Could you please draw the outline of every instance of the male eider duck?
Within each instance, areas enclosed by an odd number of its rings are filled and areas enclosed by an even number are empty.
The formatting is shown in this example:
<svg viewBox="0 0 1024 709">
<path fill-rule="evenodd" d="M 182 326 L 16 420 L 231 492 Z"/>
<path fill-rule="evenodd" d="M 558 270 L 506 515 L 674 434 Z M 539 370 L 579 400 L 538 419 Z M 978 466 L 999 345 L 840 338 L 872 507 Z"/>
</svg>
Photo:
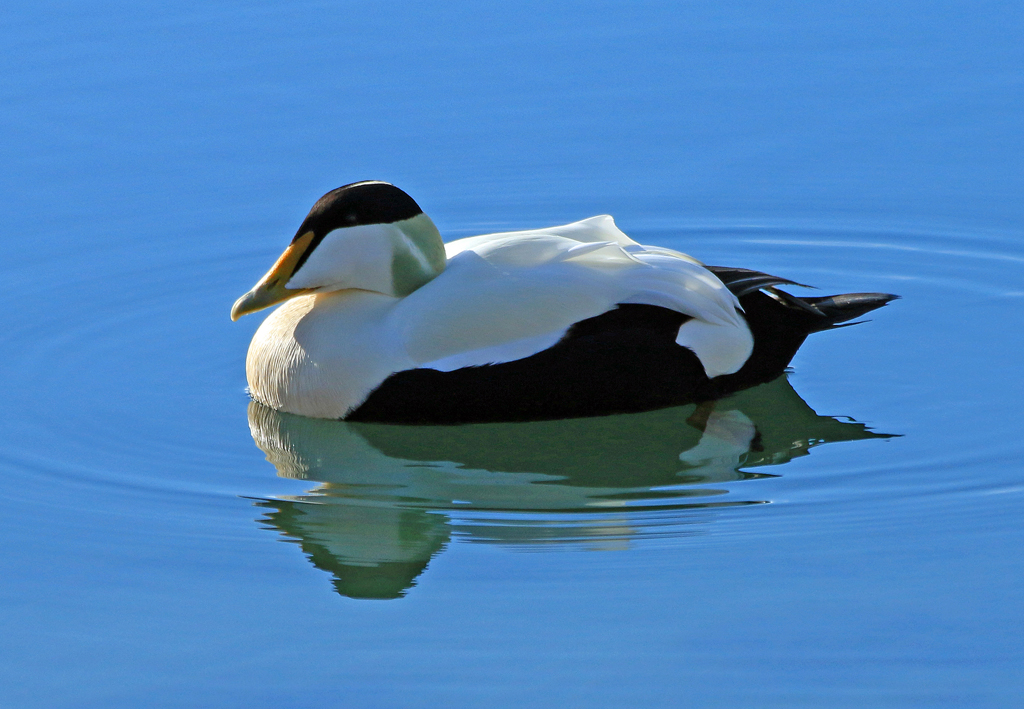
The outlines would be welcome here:
<svg viewBox="0 0 1024 709">
<path fill-rule="evenodd" d="M 400 423 L 452 423 L 554 419 L 631 412 L 711 400 L 779 377 L 808 334 L 833 327 L 884 305 L 897 296 L 875 292 L 800 299 L 776 288 L 794 282 L 751 270 L 708 266 L 671 249 L 639 245 L 618 229 L 610 216 L 599 216 L 563 226 L 469 237 L 445 244 L 432 221 L 408 194 L 386 182 L 364 181 L 334 189 L 315 203 L 286 250 L 264 277 L 232 306 L 231 319 L 281 303 L 255 332 L 245 366 L 251 397 L 274 409 L 310 417 Z"/>
</svg>

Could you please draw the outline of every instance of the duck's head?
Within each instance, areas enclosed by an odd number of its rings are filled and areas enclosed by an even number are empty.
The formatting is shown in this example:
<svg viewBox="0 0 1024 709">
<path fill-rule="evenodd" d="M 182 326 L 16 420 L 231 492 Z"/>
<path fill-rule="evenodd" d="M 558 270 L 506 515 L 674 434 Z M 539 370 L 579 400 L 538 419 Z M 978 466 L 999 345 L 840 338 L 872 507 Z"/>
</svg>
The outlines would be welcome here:
<svg viewBox="0 0 1024 709">
<path fill-rule="evenodd" d="M 299 295 L 348 289 L 361 289 L 401 297 L 409 294 L 441 273 L 446 265 L 444 246 L 437 228 L 411 197 L 393 185 L 378 181 L 364 181 L 343 186 L 329 192 L 317 201 L 299 228 L 291 243 L 269 271 L 251 290 L 236 301 L 231 312 L 232 320 Z"/>
</svg>

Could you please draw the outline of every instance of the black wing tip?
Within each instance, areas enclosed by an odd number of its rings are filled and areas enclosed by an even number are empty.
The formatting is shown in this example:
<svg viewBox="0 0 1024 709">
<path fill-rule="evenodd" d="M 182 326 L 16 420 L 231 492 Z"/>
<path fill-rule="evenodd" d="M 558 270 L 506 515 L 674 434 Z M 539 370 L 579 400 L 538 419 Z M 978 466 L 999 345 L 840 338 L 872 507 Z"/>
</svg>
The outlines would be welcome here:
<svg viewBox="0 0 1024 709">
<path fill-rule="evenodd" d="M 886 293 L 848 293 L 824 297 L 808 298 L 804 300 L 826 318 L 826 328 L 833 328 L 858 318 L 895 300 L 900 299 L 898 295 Z"/>
<path fill-rule="evenodd" d="M 813 289 L 814 287 L 784 278 L 749 269 L 714 266 L 705 267 L 722 281 L 725 286 L 738 298 L 757 290 L 768 289 L 778 285 L 786 285 Z"/>
</svg>

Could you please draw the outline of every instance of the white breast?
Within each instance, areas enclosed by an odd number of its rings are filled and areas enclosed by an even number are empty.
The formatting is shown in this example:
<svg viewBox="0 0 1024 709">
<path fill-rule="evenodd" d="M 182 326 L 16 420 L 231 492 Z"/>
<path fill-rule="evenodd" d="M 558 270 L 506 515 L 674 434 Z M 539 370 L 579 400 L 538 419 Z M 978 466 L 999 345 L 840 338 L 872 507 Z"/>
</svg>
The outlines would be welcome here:
<svg viewBox="0 0 1024 709">
<path fill-rule="evenodd" d="M 416 366 L 404 353 L 404 347 L 387 325 L 387 315 L 399 299 L 366 291 L 348 290 L 339 292 L 297 297 L 283 304 L 266 319 L 254 336 L 247 358 L 247 375 L 252 396 L 275 409 L 320 418 L 342 418 L 390 374 Z"/>
</svg>

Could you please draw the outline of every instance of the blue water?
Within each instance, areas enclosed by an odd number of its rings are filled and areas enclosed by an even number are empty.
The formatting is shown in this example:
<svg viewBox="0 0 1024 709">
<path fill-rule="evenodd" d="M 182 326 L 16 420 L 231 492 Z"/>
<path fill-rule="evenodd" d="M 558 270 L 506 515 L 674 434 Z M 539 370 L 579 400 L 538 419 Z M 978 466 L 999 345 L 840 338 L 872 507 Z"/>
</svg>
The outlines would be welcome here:
<svg viewBox="0 0 1024 709">
<path fill-rule="evenodd" d="M 0 373 L 6 396 L 0 454 L 0 707 L 838 706 L 1018 706 L 1024 699 L 1024 426 L 1020 412 L 1024 290 L 1024 11 L 1015 3 L 458 3 L 435 7 L 414 3 L 122 3 L 102 1 L 25 4 L 5 9 L 0 27 L 0 212 L 4 222 Z M 366 178 L 390 180 L 412 194 L 448 237 L 560 223 L 608 212 L 636 240 L 678 248 L 710 263 L 755 268 L 834 291 L 884 291 L 904 296 L 861 325 L 811 337 L 783 379 L 698 413 L 694 407 L 588 421 L 423 429 L 308 421 L 261 410 L 245 396 L 244 353 L 261 315 L 230 323 L 227 311 L 278 256 L 313 201 L 331 187 Z"/>
</svg>

